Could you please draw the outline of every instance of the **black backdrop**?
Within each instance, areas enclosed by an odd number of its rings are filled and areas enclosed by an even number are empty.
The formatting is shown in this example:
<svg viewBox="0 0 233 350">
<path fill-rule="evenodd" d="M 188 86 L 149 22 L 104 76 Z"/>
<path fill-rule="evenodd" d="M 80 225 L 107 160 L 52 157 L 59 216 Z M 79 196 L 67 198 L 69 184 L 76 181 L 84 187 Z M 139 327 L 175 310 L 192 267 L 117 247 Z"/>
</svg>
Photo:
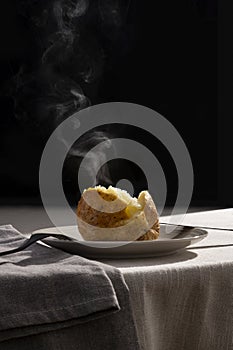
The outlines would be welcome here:
<svg viewBox="0 0 233 350">
<path fill-rule="evenodd" d="M 152 108 L 168 119 L 177 129 L 188 147 L 194 167 L 195 184 L 192 205 L 224 205 L 224 199 L 219 196 L 219 168 L 218 151 L 218 49 L 217 40 L 218 18 L 217 0 L 149 1 L 90 1 L 85 14 L 76 20 L 77 25 L 64 17 L 58 31 L 54 10 L 54 3 L 59 3 L 65 17 L 75 2 L 66 0 L 41 2 L 24 0 L 1 2 L 0 18 L 1 62 L 0 66 L 1 82 L 0 152 L 1 159 L 0 180 L 1 200 L 2 204 L 16 200 L 21 203 L 39 202 L 38 172 L 41 153 L 48 137 L 59 122 L 75 111 L 74 104 L 70 102 L 68 92 L 70 85 L 82 90 L 86 97 L 84 102 L 78 101 L 80 109 L 88 104 L 116 101 L 123 101 L 136 103 Z M 100 135 L 128 137 L 143 143 L 155 153 L 163 166 L 168 182 L 168 204 L 173 203 L 177 189 L 177 179 L 173 162 L 158 141 L 137 128 L 115 125 L 105 130 L 99 129 Z M 128 178 L 135 184 L 135 193 L 147 185 L 141 170 L 124 161 L 112 162 L 109 166 L 113 185 L 121 178 Z M 68 158 L 64 167 L 64 187 L 69 198 L 75 202 L 79 196 L 76 186 L 76 159 Z M 70 49 L 67 43 L 66 34 L 57 39 L 60 30 L 67 30 L 67 22 L 79 38 L 78 44 Z M 86 144 L 86 149 L 90 148 L 90 144 Z M 59 109 L 61 105 L 67 108 Z"/>
</svg>

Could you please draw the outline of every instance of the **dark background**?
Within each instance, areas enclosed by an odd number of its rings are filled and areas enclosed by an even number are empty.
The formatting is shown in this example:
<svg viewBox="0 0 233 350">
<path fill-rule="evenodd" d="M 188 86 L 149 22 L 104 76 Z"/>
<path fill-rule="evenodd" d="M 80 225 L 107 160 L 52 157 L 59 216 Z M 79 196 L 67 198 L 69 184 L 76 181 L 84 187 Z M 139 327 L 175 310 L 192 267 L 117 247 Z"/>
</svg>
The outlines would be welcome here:
<svg viewBox="0 0 233 350">
<path fill-rule="evenodd" d="M 0 177 L 1 204 L 12 203 L 40 203 L 38 180 L 38 172 L 41 153 L 50 134 L 60 122 L 80 108 L 103 102 L 122 101 L 137 103 L 151 108 L 162 114 L 176 127 L 186 144 L 193 163 L 195 184 L 192 205 L 228 206 L 233 204 L 229 192 L 221 189 L 225 164 L 222 160 L 224 133 L 227 128 L 219 121 L 222 103 L 221 96 L 226 96 L 219 89 L 219 84 L 224 87 L 224 80 L 221 75 L 219 80 L 219 63 L 223 61 L 219 54 L 219 9 L 218 0 L 148 1 L 130 1 L 110 0 L 90 1 L 88 9 L 82 8 L 83 15 L 74 17 L 71 13 L 75 12 L 78 1 L 1 1 L 0 16 L 0 36 L 1 58 L 0 66 L 1 86 L 0 147 L 1 166 Z M 168 193 L 167 204 L 172 206 L 177 192 L 177 179 L 175 167 L 171 158 L 164 147 L 150 135 L 137 128 L 115 125 L 105 128 L 100 128 L 85 136 L 75 146 L 82 154 L 105 137 L 129 137 L 142 143 L 152 150 L 162 164 L 168 184 Z M 110 183 L 115 184 L 120 178 L 127 178 L 135 184 L 135 194 L 146 186 L 146 180 L 142 171 L 129 162 L 118 160 L 111 162 L 108 168 Z M 67 197 L 73 204 L 79 197 L 76 182 L 77 168 L 80 158 L 69 155 L 64 166 L 63 182 Z M 72 89 L 79 92 L 75 97 L 71 94 Z M 228 118 L 222 113 L 221 118 Z"/>
</svg>

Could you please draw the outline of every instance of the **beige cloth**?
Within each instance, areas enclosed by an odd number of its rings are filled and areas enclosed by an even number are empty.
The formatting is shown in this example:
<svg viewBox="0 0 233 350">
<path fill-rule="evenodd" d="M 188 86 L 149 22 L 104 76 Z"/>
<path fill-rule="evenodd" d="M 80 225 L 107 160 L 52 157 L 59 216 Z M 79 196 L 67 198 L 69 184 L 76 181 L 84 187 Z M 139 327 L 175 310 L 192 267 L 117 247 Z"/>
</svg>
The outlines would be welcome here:
<svg viewBox="0 0 233 350">
<path fill-rule="evenodd" d="M 221 209 L 208 211 L 198 212 L 186 214 L 182 220 L 181 224 L 186 225 L 208 227 L 212 228 L 227 229 L 233 229 L 233 208 L 229 208 L 227 209 Z M 175 223 L 175 220 L 176 216 L 171 217 L 167 216 L 164 216 L 161 218 L 162 222 L 166 222 Z"/>
<path fill-rule="evenodd" d="M 184 251 L 173 255 L 155 258 L 141 259 L 116 260 L 107 262 L 121 269 L 129 288 L 133 307 L 134 316 L 142 348 L 143 350 L 228 350 L 233 349 L 233 231 L 210 230 L 207 238 Z M 215 227 L 217 222 L 222 227 L 233 228 L 233 209 L 188 214 L 185 224 L 199 225 L 198 215 L 202 225 Z"/>
</svg>

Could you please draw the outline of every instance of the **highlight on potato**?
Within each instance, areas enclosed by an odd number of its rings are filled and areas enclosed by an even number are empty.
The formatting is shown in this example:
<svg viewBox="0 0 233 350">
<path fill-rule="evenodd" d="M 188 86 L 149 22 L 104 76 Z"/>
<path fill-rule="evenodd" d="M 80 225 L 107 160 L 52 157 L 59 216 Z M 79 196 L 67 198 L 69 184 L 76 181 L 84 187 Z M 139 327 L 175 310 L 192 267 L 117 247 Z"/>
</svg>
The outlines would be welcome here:
<svg viewBox="0 0 233 350">
<path fill-rule="evenodd" d="M 77 206 L 77 222 L 80 233 L 85 241 L 135 241 L 154 240 L 159 237 L 159 218 L 155 204 L 151 196 L 148 191 L 143 191 L 139 194 L 138 198 L 132 197 L 124 190 L 110 186 L 106 188 L 102 186 L 96 186 L 96 187 L 85 189 Z"/>
</svg>

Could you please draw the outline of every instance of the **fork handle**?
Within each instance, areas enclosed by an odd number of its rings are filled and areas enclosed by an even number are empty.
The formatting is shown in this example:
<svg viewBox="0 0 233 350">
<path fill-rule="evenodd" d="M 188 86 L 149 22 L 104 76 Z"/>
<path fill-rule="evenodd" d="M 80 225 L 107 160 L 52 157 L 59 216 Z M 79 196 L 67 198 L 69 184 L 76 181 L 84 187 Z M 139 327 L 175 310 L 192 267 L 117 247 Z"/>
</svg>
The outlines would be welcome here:
<svg viewBox="0 0 233 350">
<path fill-rule="evenodd" d="M 43 233 L 36 233 L 32 235 L 31 236 L 31 237 L 25 240 L 19 247 L 11 249 L 11 250 L 2 251 L 0 252 L 0 256 L 3 256 L 19 252 L 25 249 L 39 240 L 49 237 L 62 238 L 69 239 L 68 237 L 61 234 Z"/>
</svg>

